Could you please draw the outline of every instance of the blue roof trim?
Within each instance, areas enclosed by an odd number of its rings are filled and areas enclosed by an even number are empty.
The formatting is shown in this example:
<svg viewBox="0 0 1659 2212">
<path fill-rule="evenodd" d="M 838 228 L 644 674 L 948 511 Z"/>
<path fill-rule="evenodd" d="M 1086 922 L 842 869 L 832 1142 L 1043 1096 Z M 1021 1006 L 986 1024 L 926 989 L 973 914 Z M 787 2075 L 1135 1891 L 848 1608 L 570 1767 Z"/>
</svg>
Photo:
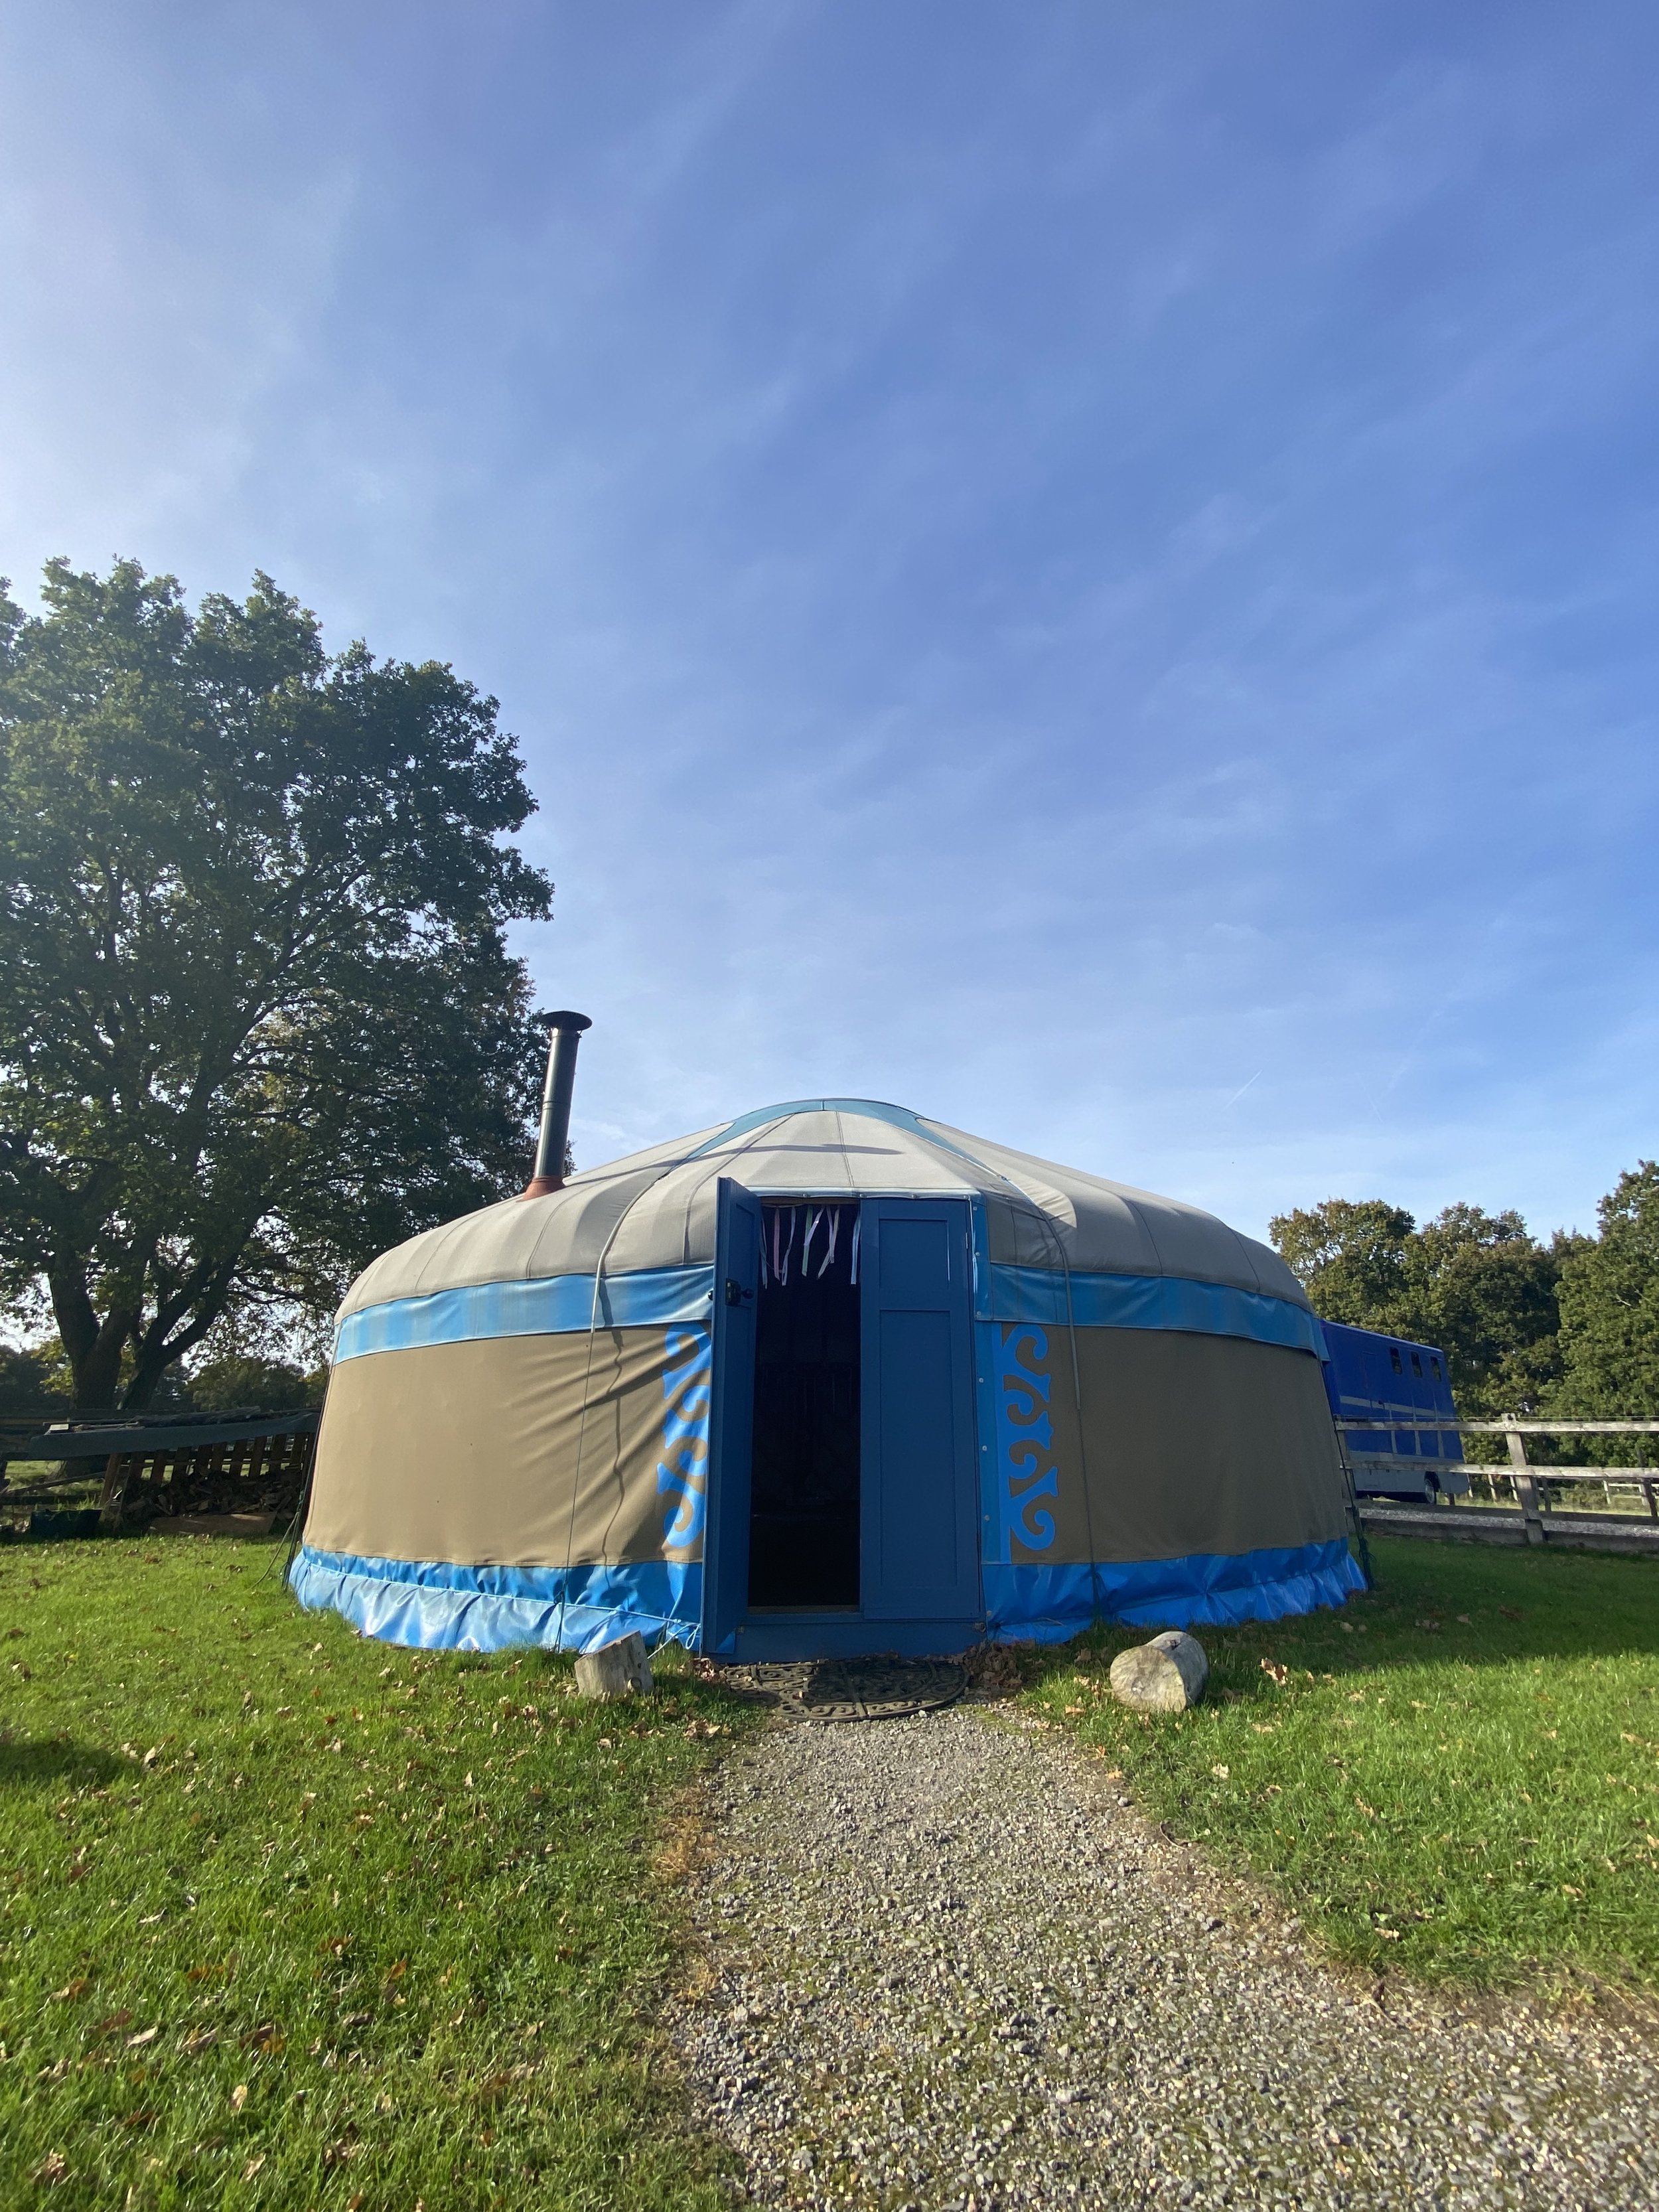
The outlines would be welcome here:
<svg viewBox="0 0 1659 2212">
<path fill-rule="evenodd" d="M 1231 1336 L 1324 1355 L 1318 1319 L 1306 1309 L 1275 1296 L 1182 1278 L 1074 1272 L 1070 1275 L 1071 1301 L 1068 1313 L 1066 1275 L 1059 1270 L 993 1264 L 990 1273 L 990 1318 L 997 1321 L 1159 1330 Z"/>
<path fill-rule="evenodd" d="M 587 1332 L 594 1321 L 594 1276 L 572 1274 L 470 1285 L 366 1307 L 347 1316 L 337 1332 L 336 1362 L 385 1351 L 516 1335 Z M 600 1328 L 665 1325 L 707 1321 L 713 1304 L 713 1268 L 702 1265 L 605 1276 L 599 1288 L 597 1318 Z"/>
</svg>

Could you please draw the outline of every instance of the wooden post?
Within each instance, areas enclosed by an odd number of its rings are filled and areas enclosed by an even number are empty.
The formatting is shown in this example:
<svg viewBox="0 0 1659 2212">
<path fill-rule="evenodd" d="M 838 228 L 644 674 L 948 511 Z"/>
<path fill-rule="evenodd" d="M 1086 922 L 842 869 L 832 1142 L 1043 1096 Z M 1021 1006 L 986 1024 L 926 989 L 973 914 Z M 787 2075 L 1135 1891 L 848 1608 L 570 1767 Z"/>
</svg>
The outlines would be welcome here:
<svg viewBox="0 0 1659 2212">
<path fill-rule="evenodd" d="M 1540 1545 L 1545 1541 L 1537 1487 L 1527 1458 L 1524 1437 L 1519 1431 L 1511 1429 L 1505 1433 L 1513 1485 L 1523 1514 L 1527 1543 Z"/>
<path fill-rule="evenodd" d="M 106 1533 L 119 1532 L 131 1462 L 120 1453 L 112 1453 L 107 1459 L 100 1500 L 100 1528 Z"/>
<path fill-rule="evenodd" d="M 1345 1432 L 1339 1427 L 1336 1433 L 1340 1464 L 1345 1484 L 1351 1529 L 1357 1546 L 1364 1587 L 1369 1591 L 1375 1589 L 1374 1571 L 1366 1534 L 1359 1509 L 1357 1489 Z"/>
</svg>

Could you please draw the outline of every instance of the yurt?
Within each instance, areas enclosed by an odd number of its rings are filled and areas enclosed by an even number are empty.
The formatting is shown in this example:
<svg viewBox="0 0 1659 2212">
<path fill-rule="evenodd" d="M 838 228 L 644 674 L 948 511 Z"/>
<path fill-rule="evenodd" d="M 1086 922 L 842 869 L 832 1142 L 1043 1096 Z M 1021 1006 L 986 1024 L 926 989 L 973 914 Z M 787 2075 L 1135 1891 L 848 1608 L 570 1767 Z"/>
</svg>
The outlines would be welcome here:
<svg viewBox="0 0 1659 2212">
<path fill-rule="evenodd" d="M 736 1660 L 958 1652 L 980 1641 L 1069 1638 L 1099 1617 L 1158 1627 L 1266 1619 L 1340 1602 L 1361 1580 L 1348 1548 L 1345 1482 L 1321 1374 L 1321 1329 L 1297 1280 L 1273 1253 L 1196 1208 L 1042 1161 L 877 1101 L 821 1097 L 773 1106 L 562 1182 L 563 1126 L 544 1130 L 534 1191 L 416 1237 L 374 1261 L 343 1300 L 295 1586 L 300 1598 L 396 1644 L 486 1650 L 525 1644 L 592 1650 L 632 1629 Z"/>
</svg>

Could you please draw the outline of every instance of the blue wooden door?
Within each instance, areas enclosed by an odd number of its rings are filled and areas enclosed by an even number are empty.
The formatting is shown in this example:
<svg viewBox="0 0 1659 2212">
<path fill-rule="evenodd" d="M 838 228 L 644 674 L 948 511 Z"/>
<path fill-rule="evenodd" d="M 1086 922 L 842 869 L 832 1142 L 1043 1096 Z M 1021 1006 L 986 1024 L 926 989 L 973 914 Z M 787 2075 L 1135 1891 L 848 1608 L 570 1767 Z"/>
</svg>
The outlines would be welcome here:
<svg viewBox="0 0 1659 2212">
<path fill-rule="evenodd" d="M 717 1185 L 717 1223 L 714 1292 L 709 1473 L 705 1534 L 702 1650 L 713 1653 L 729 1644 L 747 1611 L 757 1279 L 762 1220 L 760 1203 L 744 1188 L 723 1177 Z"/>
<path fill-rule="evenodd" d="M 971 1621 L 981 1613 L 975 1490 L 969 1207 L 963 1200 L 865 1200 L 861 1208 L 862 1513 L 861 1601 L 866 1619 Z"/>
</svg>

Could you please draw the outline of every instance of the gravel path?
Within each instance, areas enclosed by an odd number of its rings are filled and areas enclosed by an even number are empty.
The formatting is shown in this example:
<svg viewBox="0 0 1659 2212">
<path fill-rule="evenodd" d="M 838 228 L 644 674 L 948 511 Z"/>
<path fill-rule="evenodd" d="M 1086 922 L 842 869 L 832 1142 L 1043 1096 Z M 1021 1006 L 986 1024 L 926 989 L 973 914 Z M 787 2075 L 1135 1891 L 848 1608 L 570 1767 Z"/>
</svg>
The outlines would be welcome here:
<svg viewBox="0 0 1659 2212">
<path fill-rule="evenodd" d="M 714 1856 L 699 1876 L 694 1910 L 702 1948 L 692 1994 L 677 2002 L 670 2021 L 700 2121 L 738 2153 L 752 2199 L 766 2205 L 955 2208 L 1196 2205 L 1650 2208 L 1659 2203 L 1659 2069 L 1638 2037 L 1585 2018 L 1471 2018 L 1328 1972 L 1304 1954 L 1295 1923 L 1146 1824 L 1113 1782 L 1055 1737 L 962 1706 L 902 1722 L 777 1727 L 744 1746 L 707 1787 Z"/>
</svg>

